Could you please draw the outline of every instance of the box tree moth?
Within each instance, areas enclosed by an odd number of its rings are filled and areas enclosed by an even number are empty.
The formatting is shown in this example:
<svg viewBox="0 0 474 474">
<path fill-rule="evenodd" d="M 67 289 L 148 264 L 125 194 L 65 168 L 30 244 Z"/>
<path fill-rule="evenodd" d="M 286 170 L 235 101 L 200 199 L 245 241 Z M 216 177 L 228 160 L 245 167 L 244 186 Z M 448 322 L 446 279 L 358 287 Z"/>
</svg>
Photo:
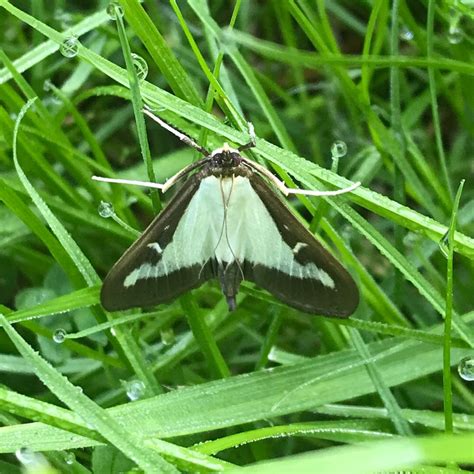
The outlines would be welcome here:
<svg viewBox="0 0 474 474">
<path fill-rule="evenodd" d="M 132 184 L 161 189 L 164 193 L 177 182 L 185 178 L 183 186 L 131 247 L 124 253 L 105 278 L 101 292 L 101 304 L 109 311 L 123 310 L 133 307 L 147 307 L 168 302 L 211 279 L 217 279 L 231 311 L 236 308 L 236 297 L 241 281 L 246 280 L 253 282 L 290 306 L 309 313 L 348 318 L 355 310 L 359 300 L 358 289 L 352 277 L 341 265 L 315 238 L 294 215 L 272 186 L 276 187 L 282 194 L 331 195 L 341 194 L 355 189 L 360 183 L 355 183 L 350 187 L 333 191 L 313 191 L 288 188 L 266 168 L 243 156 L 242 152 L 255 146 L 253 126 L 249 124 L 250 142 L 234 149 L 226 143 L 220 148 L 210 152 L 145 109 L 144 112 L 166 129 L 203 154 L 203 158 L 189 165 L 163 184 L 97 177 L 92 179 L 114 183 Z"/>
</svg>

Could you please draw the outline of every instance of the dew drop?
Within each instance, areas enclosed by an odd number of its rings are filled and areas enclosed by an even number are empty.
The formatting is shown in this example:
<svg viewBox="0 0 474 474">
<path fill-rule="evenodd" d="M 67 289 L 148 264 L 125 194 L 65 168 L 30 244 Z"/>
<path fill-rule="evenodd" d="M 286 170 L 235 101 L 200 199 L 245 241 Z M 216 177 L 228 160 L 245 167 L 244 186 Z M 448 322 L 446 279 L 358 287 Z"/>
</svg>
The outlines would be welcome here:
<svg viewBox="0 0 474 474">
<path fill-rule="evenodd" d="M 347 153 L 347 146 L 345 142 L 341 140 L 336 140 L 331 146 L 331 154 L 333 158 L 339 158 L 344 157 Z"/>
<path fill-rule="evenodd" d="M 101 201 L 98 207 L 98 212 L 101 217 L 105 218 L 109 218 L 113 216 L 114 214 L 114 208 L 112 204 L 108 202 L 104 201 Z"/>
<path fill-rule="evenodd" d="M 160 332 L 161 338 L 163 345 L 168 346 L 173 345 L 175 341 L 175 334 L 172 328 L 169 328 L 165 329 Z"/>
<path fill-rule="evenodd" d="M 438 243 L 440 250 L 445 257 L 448 258 L 449 254 L 449 231 L 445 233 Z"/>
<path fill-rule="evenodd" d="M 74 464 L 76 457 L 75 459 L 75 454 L 72 452 L 67 451 L 65 452 L 64 453 L 64 460 L 66 464 L 70 465 Z"/>
<path fill-rule="evenodd" d="M 53 339 L 56 343 L 60 344 L 64 342 L 66 338 L 67 333 L 64 329 L 60 328 L 56 329 L 53 334 Z"/>
<path fill-rule="evenodd" d="M 146 61 L 140 56 L 134 53 L 131 54 L 133 64 L 139 81 L 143 81 L 146 79 L 148 72 L 148 65 Z"/>
<path fill-rule="evenodd" d="M 419 236 L 413 232 L 407 232 L 403 239 L 403 243 L 405 247 L 412 248 L 414 248 L 419 242 Z"/>
<path fill-rule="evenodd" d="M 71 58 L 76 56 L 78 52 L 79 48 L 79 42 L 77 37 L 75 36 L 69 36 L 71 37 L 66 38 L 61 44 L 59 49 L 62 55 L 68 58 Z"/>
<path fill-rule="evenodd" d="M 448 32 L 448 39 L 449 43 L 454 44 L 460 44 L 463 38 L 463 31 L 457 26 L 450 26 Z"/>
<path fill-rule="evenodd" d="M 408 42 L 413 40 L 414 36 L 414 35 L 413 31 L 410 30 L 407 25 L 403 25 L 400 27 L 399 36 L 402 41 L 406 41 Z"/>
<path fill-rule="evenodd" d="M 131 401 L 134 401 L 139 399 L 142 398 L 145 392 L 145 385 L 142 381 L 138 380 L 132 380 L 130 381 L 125 383 L 125 388 L 127 396 Z"/>
<path fill-rule="evenodd" d="M 460 362 L 458 366 L 458 372 L 460 376 L 463 380 L 470 381 L 474 381 L 474 357 L 468 357 L 470 356 L 463 358 Z"/>
<path fill-rule="evenodd" d="M 106 9 L 106 11 L 111 20 L 115 20 L 120 17 L 123 17 L 124 13 L 122 6 L 117 2 L 115 1 L 111 1 L 108 5 Z"/>
<path fill-rule="evenodd" d="M 44 81 L 43 86 L 43 90 L 46 92 L 48 92 L 52 90 L 53 83 L 52 82 L 50 79 L 48 79 Z"/>
<path fill-rule="evenodd" d="M 37 456 L 36 455 L 32 450 L 27 447 L 22 447 L 15 451 L 16 458 L 24 465 L 31 464 L 36 461 Z"/>
</svg>

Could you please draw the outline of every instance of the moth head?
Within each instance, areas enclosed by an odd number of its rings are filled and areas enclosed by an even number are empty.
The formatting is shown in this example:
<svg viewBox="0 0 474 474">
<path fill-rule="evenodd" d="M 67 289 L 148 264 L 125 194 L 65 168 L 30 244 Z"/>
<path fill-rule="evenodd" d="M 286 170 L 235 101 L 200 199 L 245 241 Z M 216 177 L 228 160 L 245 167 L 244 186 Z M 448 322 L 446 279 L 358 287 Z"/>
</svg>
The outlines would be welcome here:
<svg viewBox="0 0 474 474">
<path fill-rule="evenodd" d="M 223 147 L 217 149 L 213 151 L 211 155 L 212 163 L 215 167 L 222 168 L 233 168 L 239 165 L 241 161 L 241 157 L 238 150 L 230 147 L 227 143 L 224 143 Z"/>
</svg>

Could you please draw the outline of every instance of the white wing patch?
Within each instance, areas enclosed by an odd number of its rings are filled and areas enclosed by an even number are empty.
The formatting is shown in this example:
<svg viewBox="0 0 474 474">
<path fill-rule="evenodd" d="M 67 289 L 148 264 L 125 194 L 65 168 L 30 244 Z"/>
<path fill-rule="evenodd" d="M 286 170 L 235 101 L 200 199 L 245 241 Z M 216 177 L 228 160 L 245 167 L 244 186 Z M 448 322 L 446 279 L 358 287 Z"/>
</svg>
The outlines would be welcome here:
<svg viewBox="0 0 474 474">
<path fill-rule="evenodd" d="M 308 246 L 308 244 L 302 242 L 298 242 L 293 248 L 292 251 L 295 256 L 301 249 L 302 249 Z"/>
<path fill-rule="evenodd" d="M 159 254 L 161 254 L 163 250 L 162 249 L 158 242 L 148 243 L 147 247 L 152 249 L 156 251 Z"/>
<path fill-rule="evenodd" d="M 295 254 L 308 244 L 298 242 L 293 249 L 283 240 L 273 219 L 247 178 L 238 176 L 233 178 L 219 178 L 210 176 L 203 179 L 177 226 L 172 240 L 163 251 L 156 242 L 147 245 L 161 254 L 161 260 L 156 264 L 144 263 L 134 270 L 125 278 L 124 287 L 133 286 L 139 279 L 162 277 L 183 267 L 190 267 L 194 265 L 204 265 L 209 259 L 214 258 L 219 262 L 247 261 L 253 264 L 259 264 L 280 271 L 297 278 L 305 278 L 318 279 L 325 287 L 334 288 L 335 284 L 329 274 L 312 263 L 304 265 L 295 260 Z M 223 202 L 227 203 L 226 214 Z"/>
</svg>

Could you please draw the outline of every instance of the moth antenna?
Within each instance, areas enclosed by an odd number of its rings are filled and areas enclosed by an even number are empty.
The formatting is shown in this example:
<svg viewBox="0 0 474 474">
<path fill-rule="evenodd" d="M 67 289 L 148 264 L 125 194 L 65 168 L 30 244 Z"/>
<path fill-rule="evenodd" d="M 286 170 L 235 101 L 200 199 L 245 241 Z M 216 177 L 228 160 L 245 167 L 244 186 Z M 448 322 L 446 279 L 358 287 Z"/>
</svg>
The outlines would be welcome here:
<svg viewBox="0 0 474 474">
<path fill-rule="evenodd" d="M 143 109 L 143 113 L 148 116 L 162 127 L 177 137 L 187 145 L 193 147 L 206 157 L 211 153 L 206 149 L 198 144 L 187 135 L 174 128 L 154 114 L 149 107 L 145 105 Z"/>
</svg>

